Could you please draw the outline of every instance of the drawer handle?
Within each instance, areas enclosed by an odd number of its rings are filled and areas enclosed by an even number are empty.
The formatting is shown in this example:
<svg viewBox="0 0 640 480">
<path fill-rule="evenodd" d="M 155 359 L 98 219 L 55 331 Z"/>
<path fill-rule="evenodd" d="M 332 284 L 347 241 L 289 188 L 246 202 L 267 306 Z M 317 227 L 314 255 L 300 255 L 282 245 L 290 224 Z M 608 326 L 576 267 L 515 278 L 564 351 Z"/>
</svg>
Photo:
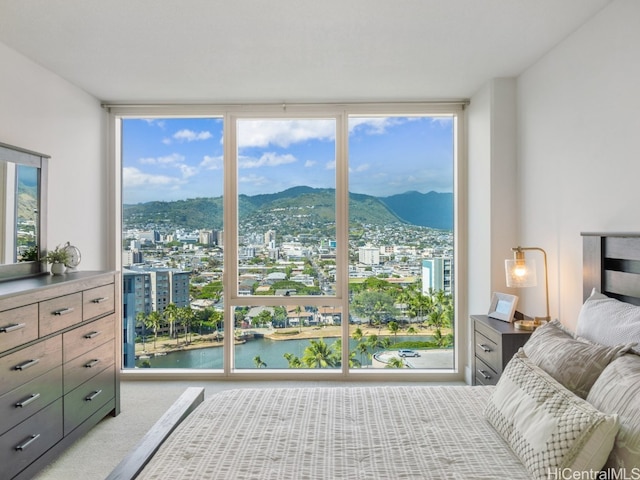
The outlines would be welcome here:
<svg viewBox="0 0 640 480">
<path fill-rule="evenodd" d="M 0 327 L 0 333 L 7 333 L 24 328 L 27 325 L 24 323 L 20 324 L 12 324 L 5 327 Z"/>
<path fill-rule="evenodd" d="M 27 399 L 20 401 L 15 404 L 15 407 L 20 408 L 24 407 L 28 405 L 40 397 L 40 393 L 34 393 L 36 394 L 31 394 Z"/>
<path fill-rule="evenodd" d="M 33 359 L 25 362 L 14 367 L 15 370 L 19 370 L 21 371 L 33 366 L 39 363 L 39 359 Z"/>
<path fill-rule="evenodd" d="M 99 363 L 101 361 L 98 359 L 93 359 L 84 365 L 85 368 L 91 368 Z"/>
<path fill-rule="evenodd" d="M 102 390 L 98 390 L 91 393 L 91 394 L 86 397 L 85 396 L 85 401 L 92 401 L 102 393 Z"/>
<path fill-rule="evenodd" d="M 491 379 L 491 377 L 488 373 L 481 369 L 478 369 L 478 371 L 482 376 L 485 380 Z"/>
<path fill-rule="evenodd" d="M 477 344 L 477 346 L 481 348 L 485 353 L 488 353 L 492 351 L 487 345 L 481 344 Z"/>
<path fill-rule="evenodd" d="M 108 297 L 98 297 L 100 298 L 96 298 L 92 300 L 91 301 L 91 302 L 97 304 L 102 303 L 108 300 L 110 298 Z"/>
<path fill-rule="evenodd" d="M 40 434 L 34 434 L 36 435 L 31 435 L 29 439 L 23 443 L 19 445 L 18 444 L 15 448 L 16 451 L 22 451 L 24 450 L 36 440 L 40 437 Z"/>
<path fill-rule="evenodd" d="M 74 308 L 72 307 L 66 307 L 61 309 L 53 311 L 53 315 L 59 316 L 63 315 L 68 314 L 74 311 Z"/>
<path fill-rule="evenodd" d="M 102 333 L 99 331 L 95 331 L 84 335 L 84 338 L 87 339 L 91 339 L 96 337 Z"/>
</svg>

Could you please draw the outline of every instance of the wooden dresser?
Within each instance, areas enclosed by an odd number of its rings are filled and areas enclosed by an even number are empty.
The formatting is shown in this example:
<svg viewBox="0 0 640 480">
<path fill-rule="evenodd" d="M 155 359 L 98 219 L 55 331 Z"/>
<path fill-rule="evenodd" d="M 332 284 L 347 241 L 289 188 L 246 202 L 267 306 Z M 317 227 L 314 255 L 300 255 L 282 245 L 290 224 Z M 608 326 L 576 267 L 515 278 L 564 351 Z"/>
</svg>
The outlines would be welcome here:
<svg viewBox="0 0 640 480">
<path fill-rule="evenodd" d="M 2 468 L 2 478 L 31 478 L 39 470 L 55 459 L 62 450 L 79 438 L 108 414 L 115 416 L 119 413 L 119 370 L 117 366 L 118 338 L 116 315 L 119 304 L 116 300 L 116 274 L 112 272 L 75 272 L 59 276 L 45 275 L 10 281 L 0 282 L 0 464 Z"/>
<path fill-rule="evenodd" d="M 486 315 L 472 315 L 473 327 L 473 339 L 475 348 L 474 363 L 473 385 L 496 385 L 506 365 L 520 347 L 524 345 L 531 335 L 531 331 L 518 330 L 511 323 L 491 318 Z"/>
</svg>

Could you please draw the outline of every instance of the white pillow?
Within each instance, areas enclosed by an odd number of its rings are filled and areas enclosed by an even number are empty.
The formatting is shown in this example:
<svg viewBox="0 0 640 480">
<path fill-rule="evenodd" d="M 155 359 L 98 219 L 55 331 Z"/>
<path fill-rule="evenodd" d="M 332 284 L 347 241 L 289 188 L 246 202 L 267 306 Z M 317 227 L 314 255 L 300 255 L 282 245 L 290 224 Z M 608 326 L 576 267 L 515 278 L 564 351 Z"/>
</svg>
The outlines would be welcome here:
<svg viewBox="0 0 640 480">
<path fill-rule="evenodd" d="M 585 472 L 599 472 L 604 465 L 612 449 L 619 426 L 617 415 L 606 415 L 584 400 L 573 394 L 532 362 L 520 350 L 509 362 L 485 408 L 485 416 L 534 477 L 547 480 L 555 472 L 563 475 L 571 473 L 570 478 L 583 478 Z"/>
<path fill-rule="evenodd" d="M 584 303 L 578 317 L 576 335 L 596 343 L 611 346 L 630 342 L 636 344 L 631 350 L 640 354 L 640 316 L 640 307 L 617 300 L 606 296 L 593 289 L 591 296 Z"/>
</svg>

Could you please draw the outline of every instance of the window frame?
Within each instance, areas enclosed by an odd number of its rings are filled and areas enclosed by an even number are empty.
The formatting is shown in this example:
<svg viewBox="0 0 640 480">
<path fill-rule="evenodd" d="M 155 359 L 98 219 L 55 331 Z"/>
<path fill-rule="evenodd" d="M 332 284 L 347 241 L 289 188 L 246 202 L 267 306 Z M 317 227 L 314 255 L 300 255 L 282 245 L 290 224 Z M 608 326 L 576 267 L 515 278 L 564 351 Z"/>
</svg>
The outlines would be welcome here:
<svg viewBox="0 0 640 480">
<path fill-rule="evenodd" d="M 466 360 L 469 356 L 467 341 L 467 310 L 462 293 L 466 291 L 466 259 L 464 255 L 467 235 L 466 209 L 466 140 L 465 101 L 447 102 L 320 104 L 210 105 L 104 105 L 109 111 L 109 159 L 111 163 L 112 223 L 113 263 L 118 271 L 122 269 L 122 176 L 121 125 L 122 119 L 179 117 L 192 118 L 221 118 L 223 122 L 224 187 L 223 239 L 225 245 L 238 245 L 237 126 L 237 121 L 251 119 L 295 119 L 336 118 L 336 238 L 343 247 L 338 249 L 336 260 L 336 296 L 296 296 L 287 298 L 287 305 L 335 306 L 342 309 L 343 314 L 349 310 L 348 291 L 349 282 L 348 269 L 348 198 L 348 122 L 350 116 L 372 117 L 377 116 L 451 116 L 454 122 L 454 174 L 453 183 L 454 205 L 454 282 L 453 297 L 455 313 L 454 324 L 454 368 L 450 370 L 422 370 L 350 369 L 348 363 L 348 350 L 349 322 L 342 322 L 342 368 L 333 370 L 309 369 L 271 370 L 267 369 L 237 370 L 233 368 L 233 338 L 234 322 L 226 320 L 224 324 L 223 370 L 177 369 L 120 369 L 122 378 L 161 378 L 167 380 L 183 380 L 191 378 L 220 379 L 307 380 L 440 381 L 464 381 Z M 224 319 L 233 319 L 233 307 L 256 305 L 276 306 L 282 304 L 282 298 L 267 296 L 240 296 L 237 291 L 238 269 L 238 253 L 236 248 L 225 248 L 223 286 L 225 294 Z"/>
</svg>

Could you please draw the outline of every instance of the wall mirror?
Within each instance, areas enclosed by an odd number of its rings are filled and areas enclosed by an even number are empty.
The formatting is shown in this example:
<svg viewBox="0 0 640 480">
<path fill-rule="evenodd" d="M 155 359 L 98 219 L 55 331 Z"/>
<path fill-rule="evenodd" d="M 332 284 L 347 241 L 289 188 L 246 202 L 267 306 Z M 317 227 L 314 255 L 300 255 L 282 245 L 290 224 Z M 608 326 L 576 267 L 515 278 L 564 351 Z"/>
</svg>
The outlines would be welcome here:
<svg viewBox="0 0 640 480">
<path fill-rule="evenodd" d="M 49 156 L 0 143 L 0 280 L 40 274 L 44 271 L 45 265 L 40 261 L 41 255 L 46 249 L 46 216 L 47 172 Z"/>
</svg>

